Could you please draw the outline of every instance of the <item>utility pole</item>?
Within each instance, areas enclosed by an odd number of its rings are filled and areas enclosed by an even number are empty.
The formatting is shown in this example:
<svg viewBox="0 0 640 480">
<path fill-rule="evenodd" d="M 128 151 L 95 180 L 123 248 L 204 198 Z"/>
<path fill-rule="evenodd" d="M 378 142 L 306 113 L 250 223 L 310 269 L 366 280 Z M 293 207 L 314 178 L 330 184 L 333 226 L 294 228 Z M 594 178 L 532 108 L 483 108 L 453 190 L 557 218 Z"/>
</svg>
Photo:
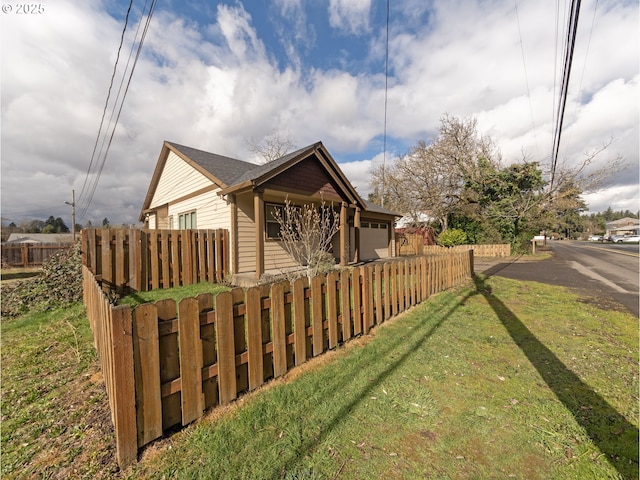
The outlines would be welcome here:
<svg viewBox="0 0 640 480">
<path fill-rule="evenodd" d="M 70 203 L 65 201 L 65 204 L 70 205 L 72 208 L 72 235 L 74 243 L 75 243 L 76 237 L 76 227 L 75 206 L 75 190 L 72 190 L 72 202 Z"/>
</svg>

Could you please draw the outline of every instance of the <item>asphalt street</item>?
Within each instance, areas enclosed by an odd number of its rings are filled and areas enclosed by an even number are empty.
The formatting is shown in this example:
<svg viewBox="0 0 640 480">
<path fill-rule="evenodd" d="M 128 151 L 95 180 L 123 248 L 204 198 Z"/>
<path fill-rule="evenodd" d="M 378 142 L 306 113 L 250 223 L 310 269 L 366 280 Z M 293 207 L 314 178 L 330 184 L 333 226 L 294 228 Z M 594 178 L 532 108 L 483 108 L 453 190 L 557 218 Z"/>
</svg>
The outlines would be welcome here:
<svg viewBox="0 0 640 480">
<path fill-rule="evenodd" d="M 615 246 L 602 254 L 618 256 L 604 258 L 600 263 L 609 265 L 612 273 L 607 273 L 590 257 L 582 257 L 577 255 L 582 248 L 592 248 L 600 246 L 580 245 L 584 242 L 550 242 L 549 247 L 552 255 L 544 259 L 527 256 L 489 259 L 478 257 L 474 259 L 474 272 L 489 276 L 495 275 L 518 280 L 534 281 L 567 287 L 577 292 L 586 299 L 606 309 L 625 309 L 636 316 L 640 316 L 640 303 L 638 287 L 638 266 L 640 262 L 638 254 L 638 244 L 625 251 Z"/>
</svg>

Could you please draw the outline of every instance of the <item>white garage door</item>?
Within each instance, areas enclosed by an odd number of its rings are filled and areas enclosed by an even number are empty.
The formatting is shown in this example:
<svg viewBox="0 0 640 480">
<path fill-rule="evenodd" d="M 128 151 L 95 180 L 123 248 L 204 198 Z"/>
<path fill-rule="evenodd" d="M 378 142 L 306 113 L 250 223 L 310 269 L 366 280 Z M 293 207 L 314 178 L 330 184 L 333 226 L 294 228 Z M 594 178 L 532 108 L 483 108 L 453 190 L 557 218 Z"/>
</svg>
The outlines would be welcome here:
<svg viewBox="0 0 640 480">
<path fill-rule="evenodd" d="M 361 260 L 368 260 L 380 258 L 384 258 L 389 256 L 388 249 L 388 244 L 389 224 L 385 223 L 379 223 L 375 222 L 363 221 L 361 224 L 360 236 L 361 256 L 360 254 Z"/>
</svg>

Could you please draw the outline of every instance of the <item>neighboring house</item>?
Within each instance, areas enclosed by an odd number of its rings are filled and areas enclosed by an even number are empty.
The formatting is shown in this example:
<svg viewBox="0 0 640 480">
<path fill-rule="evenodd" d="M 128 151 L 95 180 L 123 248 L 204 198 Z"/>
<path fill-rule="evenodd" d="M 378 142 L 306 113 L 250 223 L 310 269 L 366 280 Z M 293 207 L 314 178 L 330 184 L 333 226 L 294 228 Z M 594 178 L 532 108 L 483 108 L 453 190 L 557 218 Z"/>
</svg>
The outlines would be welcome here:
<svg viewBox="0 0 640 480">
<path fill-rule="evenodd" d="M 21 244 L 25 243 L 34 244 L 73 244 L 73 235 L 70 233 L 53 233 L 49 234 L 27 233 L 11 233 L 6 243 L 15 244 Z"/>
<path fill-rule="evenodd" d="M 623 235 L 627 234 L 632 235 L 638 235 L 640 232 L 640 220 L 634 218 L 626 217 L 621 219 L 609 222 L 606 223 L 606 235 Z"/>
<path fill-rule="evenodd" d="M 223 228 L 230 231 L 231 273 L 254 273 L 257 279 L 267 270 L 280 270 L 296 266 L 296 262 L 287 254 L 278 237 L 278 227 L 271 212 L 283 208 L 286 198 L 294 205 L 312 204 L 319 205 L 323 202 L 339 211 L 341 227 L 333 242 L 333 256 L 343 265 L 353 262 L 394 256 L 394 222 L 397 214 L 365 202 L 359 195 L 321 142 L 310 145 L 266 164 L 259 165 L 168 142 L 164 142 L 142 209 L 140 219 L 149 229 L 210 229 Z"/>
</svg>

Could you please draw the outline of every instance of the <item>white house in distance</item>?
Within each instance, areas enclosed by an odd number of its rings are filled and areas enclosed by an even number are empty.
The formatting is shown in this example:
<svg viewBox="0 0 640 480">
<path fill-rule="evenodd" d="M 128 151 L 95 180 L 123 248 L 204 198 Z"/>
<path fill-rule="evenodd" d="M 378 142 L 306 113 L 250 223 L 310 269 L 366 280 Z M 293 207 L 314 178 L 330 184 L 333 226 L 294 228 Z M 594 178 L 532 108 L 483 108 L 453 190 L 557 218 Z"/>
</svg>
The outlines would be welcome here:
<svg viewBox="0 0 640 480">
<path fill-rule="evenodd" d="M 627 234 L 632 235 L 636 235 L 640 234 L 640 220 L 634 218 L 626 217 L 621 219 L 609 222 L 606 223 L 606 235 L 622 235 Z"/>
<path fill-rule="evenodd" d="M 230 233 L 230 273 L 239 274 L 254 273 L 257 280 L 266 270 L 280 270 L 297 265 L 282 246 L 273 212 L 282 208 L 287 199 L 293 204 L 331 205 L 340 215 L 340 229 L 334 240 L 333 253 L 340 265 L 394 256 L 394 221 L 399 215 L 369 203 L 362 199 L 321 142 L 310 145 L 263 165 L 259 165 L 164 141 L 139 218 L 149 229 L 227 229 Z"/>
</svg>

